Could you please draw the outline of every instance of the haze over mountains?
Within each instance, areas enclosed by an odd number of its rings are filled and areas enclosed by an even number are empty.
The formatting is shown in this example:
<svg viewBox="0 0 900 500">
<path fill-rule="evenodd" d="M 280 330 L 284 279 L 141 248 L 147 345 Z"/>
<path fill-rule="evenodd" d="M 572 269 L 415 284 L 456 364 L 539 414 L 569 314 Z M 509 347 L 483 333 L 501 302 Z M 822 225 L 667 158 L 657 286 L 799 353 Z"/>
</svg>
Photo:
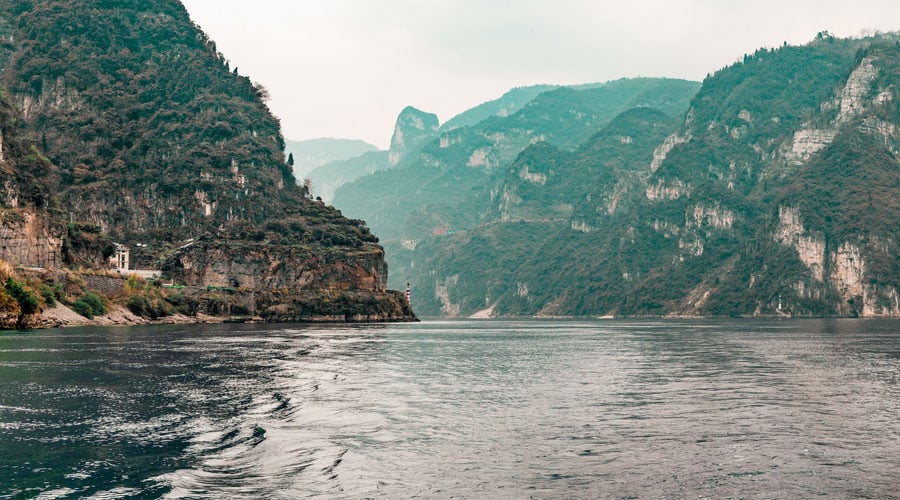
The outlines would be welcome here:
<svg viewBox="0 0 900 500">
<path fill-rule="evenodd" d="M 331 138 L 320 138 L 300 141 L 285 140 L 285 155 L 293 158 L 293 172 L 296 179 L 301 180 L 309 175 L 315 169 L 331 162 L 342 161 L 362 155 L 369 152 L 376 151 L 378 147 L 360 140 Z"/>
<path fill-rule="evenodd" d="M 824 32 L 808 45 L 764 49 L 712 74 L 702 83 L 645 79 L 617 81 L 592 89 L 546 89 L 517 111 L 503 116 L 488 111 L 456 129 L 445 125 L 437 137 L 393 167 L 365 176 L 336 190 L 334 204 L 352 216 L 365 217 L 386 248 L 395 286 L 412 283 L 417 310 L 426 315 L 796 315 L 899 316 L 900 237 L 897 89 L 898 40 L 893 34 L 860 39 L 836 39 Z"/>
</svg>

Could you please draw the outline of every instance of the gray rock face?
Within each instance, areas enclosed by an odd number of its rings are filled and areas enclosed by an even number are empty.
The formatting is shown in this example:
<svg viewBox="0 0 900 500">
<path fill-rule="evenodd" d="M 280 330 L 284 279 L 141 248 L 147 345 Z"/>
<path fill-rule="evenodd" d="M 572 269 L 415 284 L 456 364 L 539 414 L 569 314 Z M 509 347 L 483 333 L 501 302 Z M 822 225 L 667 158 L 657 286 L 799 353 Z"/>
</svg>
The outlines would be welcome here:
<svg viewBox="0 0 900 500">
<path fill-rule="evenodd" d="M 3 219 L 0 223 L 0 260 L 31 267 L 49 268 L 54 269 L 61 265 L 63 240 L 61 232 L 52 230 L 45 221 L 45 215 L 39 213 L 32 209 L 11 209 L 3 211 Z"/>
<path fill-rule="evenodd" d="M 167 276 L 179 283 L 191 286 L 213 286 L 263 290 L 286 289 L 311 291 L 326 290 L 380 292 L 386 292 L 387 268 L 385 264 L 381 247 L 373 245 L 352 252 L 344 250 L 321 253 L 299 245 L 278 245 L 263 243 L 242 243 L 239 247 L 216 241 L 200 241 L 178 251 L 173 259 L 166 263 L 164 270 Z"/>
<path fill-rule="evenodd" d="M 391 142 L 389 154 L 390 165 L 397 165 L 407 153 L 418 150 L 421 146 L 437 137 L 439 129 L 439 119 L 434 113 L 427 113 L 411 106 L 407 106 L 398 116 Z"/>
</svg>

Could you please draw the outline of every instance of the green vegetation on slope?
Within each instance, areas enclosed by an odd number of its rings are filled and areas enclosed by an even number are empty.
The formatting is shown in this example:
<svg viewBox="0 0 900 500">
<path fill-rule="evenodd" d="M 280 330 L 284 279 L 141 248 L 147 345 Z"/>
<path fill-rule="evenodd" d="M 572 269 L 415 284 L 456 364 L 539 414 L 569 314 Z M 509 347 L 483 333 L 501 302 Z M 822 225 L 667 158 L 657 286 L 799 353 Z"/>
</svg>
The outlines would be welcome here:
<svg viewBox="0 0 900 500">
<path fill-rule="evenodd" d="M 25 111 L 25 129 L 59 170 L 61 203 L 73 218 L 106 227 L 117 240 L 147 243 L 174 242 L 212 232 L 243 239 L 267 223 L 286 217 L 294 222 L 279 225 L 301 241 L 315 242 L 309 234 L 336 232 L 354 240 L 356 222 L 347 221 L 338 212 L 306 199 L 283 155 L 284 144 L 277 121 L 265 106 L 266 91 L 232 68 L 216 47 L 189 19 L 184 7 L 176 0 L 91 2 L 76 0 L 25 3 L 3 13 L 15 32 L 16 44 L 3 78 L 16 103 Z"/>
<path fill-rule="evenodd" d="M 461 127 L 473 126 L 493 116 L 504 117 L 513 114 L 542 93 L 560 88 L 556 85 L 532 85 L 534 86 L 519 87 L 512 89 L 496 99 L 485 102 L 475 107 L 465 111 L 445 122 L 440 129 L 442 133 Z"/>
<path fill-rule="evenodd" d="M 411 312 L 383 288 L 386 271 L 377 239 L 360 220 L 347 219 L 333 207 L 309 199 L 309 193 L 297 185 L 283 152 L 285 146 L 277 119 L 267 110 L 267 91 L 234 69 L 201 30 L 192 23 L 178 0 L 30 0 L 0 5 L 0 30 L 4 35 L 0 52 L 2 94 L 0 114 L 4 135 L 15 128 L 16 137 L 3 143 L 9 158 L 2 164 L 1 179 L 18 181 L 3 193 L 8 206 L 0 209 L 2 218 L 15 217 L 15 243 L 37 254 L 43 266 L 54 269 L 63 264 L 105 269 L 113 240 L 131 246 L 131 268 L 162 269 L 168 277 L 203 290 L 207 282 L 234 281 L 237 274 L 256 273 L 241 292 L 242 308 L 269 318 L 267 308 L 277 308 L 274 297 L 297 293 L 313 296 L 327 291 L 345 298 L 327 309 L 338 316 L 343 303 L 347 318 L 408 319 Z M 156 315 L 165 309 L 147 297 L 135 300 L 134 309 Z M 201 251 L 210 242 L 216 242 L 216 261 L 209 263 Z M 304 305 L 294 317 L 307 320 L 320 312 Z M 14 209 L 19 199 L 39 209 L 23 215 Z M 96 313 L 95 304 L 86 299 L 77 307 Z M 297 280 L 292 272 L 301 265 L 307 275 Z M 283 256 L 304 256 L 304 261 L 274 260 Z"/>
<path fill-rule="evenodd" d="M 612 306 L 603 299 L 620 298 L 625 291 L 617 265 L 638 273 L 639 253 L 620 251 L 630 216 L 628 194 L 635 189 L 640 190 L 640 177 L 650 164 L 655 147 L 677 128 L 677 120 L 653 108 L 634 108 L 619 115 L 575 152 L 566 152 L 547 143 L 538 143 L 526 149 L 504 172 L 493 192 L 497 193 L 489 221 L 459 235 L 430 237 L 413 252 L 397 251 L 394 263 L 395 279 L 409 278 L 416 288 L 416 307 L 425 315 L 453 313 L 455 306 L 465 314 L 493 305 L 502 314 L 590 314 L 595 311 L 610 312 Z M 611 197 L 618 189 L 620 201 Z M 597 280 L 612 280 L 604 286 Z"/>
<path fill-rule="evenodd" d="M 611 82 L 598 87 L 579 90 L 564 87 L 543 93 L 513 114 L 504 118 L 493 116 L 474 126 L 451 130 L 425 146 L 416 154 L 410 154 L 395 168 L 364 177 L 342 187 L 335 193 L 334 204 L 352 216 L 363 216 L 383 241 L 417 240 L 429 235 L 434 228 L 447 226 L 458 229 L 468 229 L 484 219 L 492 203 L 489 189 L 505 171 L 501 168 L 513 161 L 522 150 L 536 142 L 545 141 L 558 147 L 573 149 L 606 125 L 621 112 L 640 106 L 656 107 L 673 117 L 683 113 L 699 85 L 693 82 L 663 79 L 634 79 Z"/>
<path fill-rule="evenodd" d="M 824 34 L 808 45 L 760 51 L 706 79 L 681 127 L 661 119 L 653 120 L 654 109 L 627 111 L 573 154 L 541 142 L 523 151 L 492 185 L 489 217 L 471 229 L 454 235 L 428 237 L 413 250 L 390 248 L 395 271 L 413 284 L 420 314 L 466 315 L 492 306 L 494 314 L 597 315 L 900 315 L 898 296 L 900 285 L 900 160 L 900 117 L 897 110 L 900 46 L 891 35 L 860 40 L 838 40 Z"/>
</svg>

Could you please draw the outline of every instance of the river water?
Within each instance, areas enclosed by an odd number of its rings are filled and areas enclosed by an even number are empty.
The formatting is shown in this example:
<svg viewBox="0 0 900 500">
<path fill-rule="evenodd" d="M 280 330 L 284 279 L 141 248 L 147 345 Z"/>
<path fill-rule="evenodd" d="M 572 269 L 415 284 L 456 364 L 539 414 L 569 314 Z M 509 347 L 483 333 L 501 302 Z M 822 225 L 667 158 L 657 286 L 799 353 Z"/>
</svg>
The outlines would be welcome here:
<svg viewBox="0 0 900 500">
<path fill-rule="evenodd" d="M 891 321 L 831 320 L 751 321 L 672 321 L 471 321 L 359 326 L 235 325 L 73 329 L 0 334 L 0 497 L 175 497 L 204 498 L 409 497 L 444 498 L 813 497 L 897 497 L 900 493 L 900 323 Z"/>
</svg>

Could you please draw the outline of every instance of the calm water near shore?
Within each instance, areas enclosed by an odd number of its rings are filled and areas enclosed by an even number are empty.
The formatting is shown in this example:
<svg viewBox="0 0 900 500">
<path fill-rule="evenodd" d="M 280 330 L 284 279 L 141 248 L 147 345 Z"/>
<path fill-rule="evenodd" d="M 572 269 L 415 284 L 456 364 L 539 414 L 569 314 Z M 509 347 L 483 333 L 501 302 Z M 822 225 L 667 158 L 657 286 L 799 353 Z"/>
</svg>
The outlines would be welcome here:
<svg viewBox="0 0 900 500">
<path fill-rule="evenodd" d="M 900 497 L 900 322 L 875 320 L 537 321 L 470 321 L 361 326 L 205 325 L 72 329 L 0 334 L 0 497 L 128 497 L 281 498 L 326 497 L 588 498 L 659 497 Z"/>
</svg>

